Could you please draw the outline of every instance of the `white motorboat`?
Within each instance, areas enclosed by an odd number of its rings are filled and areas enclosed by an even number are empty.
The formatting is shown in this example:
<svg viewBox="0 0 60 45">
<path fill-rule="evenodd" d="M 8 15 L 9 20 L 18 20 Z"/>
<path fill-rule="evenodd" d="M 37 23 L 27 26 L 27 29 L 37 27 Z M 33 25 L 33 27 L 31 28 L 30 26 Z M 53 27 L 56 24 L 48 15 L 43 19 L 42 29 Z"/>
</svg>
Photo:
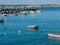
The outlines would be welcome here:
<svg viewBox="0 0 60 45">
<path fill-rule="evenodd" d="M 38 29 L 38 25 L 31 25 L 27 27 L 30 29 Z"/>
<path fill-rule="evenodd" d="M 33 11 L 29 11 L 31 15 L 32 14 L 35 14 L 37 12 Z"/>
<path fill-rule="evenodd" d="M 60 34 L 56 33 L 48 33 L 48 36 L 53 37 L 60 37 Z"/>
<path fill-rule="evenodd" d="M 22 12 L 21 13 L 21 14 L 25 14 L 25 15 L 29 14 L 29 11 L 24 11 Z"/>
<path fill-rule="evenodd" d="M 36 10 L 37 13 L 40 13 L 42 11 L 40 10 Z"/>
</svg>

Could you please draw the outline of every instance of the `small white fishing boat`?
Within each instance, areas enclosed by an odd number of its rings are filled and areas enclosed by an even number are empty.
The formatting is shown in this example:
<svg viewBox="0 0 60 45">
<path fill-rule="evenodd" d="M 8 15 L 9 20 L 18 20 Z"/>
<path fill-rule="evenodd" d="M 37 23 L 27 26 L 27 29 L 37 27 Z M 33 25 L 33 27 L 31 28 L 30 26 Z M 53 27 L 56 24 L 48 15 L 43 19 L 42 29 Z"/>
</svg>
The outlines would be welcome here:
<svg viewBox="0 0 60 45">
<path fill-rule="evenodd" d="M 60 37 L 60 34 L 54 33 L 48 33 L 48 36 L 53 37 Z"/>
<path fill-rule="evenodd" d="M 31 25 L 27 27 L 29 28 L 27 29 L 38 29 L 38 25 Z"/>
<path fill-rule="evenodd" d="M 29 11 L 31 15 L 32 14 L 35 14 L 37 12 L 33 11 Z"/>
<path fill-rule="evenodd" d="M 26 15 L 29 14 L 29 11 L 24 11 L 20 13 Z"/>
<path fill-rule="evenodd" d="M 40 10 L 36 10 L 37 13 L 40 13 L 42 11 Z"/>
</svg>

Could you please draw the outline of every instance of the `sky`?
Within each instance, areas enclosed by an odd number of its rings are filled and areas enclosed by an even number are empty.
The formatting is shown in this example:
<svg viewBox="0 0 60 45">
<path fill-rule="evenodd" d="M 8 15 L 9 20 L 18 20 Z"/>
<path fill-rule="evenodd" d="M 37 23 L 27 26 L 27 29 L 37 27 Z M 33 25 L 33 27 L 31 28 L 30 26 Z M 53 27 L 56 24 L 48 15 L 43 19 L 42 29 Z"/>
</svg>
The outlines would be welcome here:
<svg viewBox="0 0 60 45">
<path fill-rule="evenodd" d="M 32 5 L 37 4 L 60 4 L 60 0 L 0 0 L 0 4 L 8 4 L 6 5 L 11 4 L 27 4 L 31 5 L 32 3 Z"/>
</svg>

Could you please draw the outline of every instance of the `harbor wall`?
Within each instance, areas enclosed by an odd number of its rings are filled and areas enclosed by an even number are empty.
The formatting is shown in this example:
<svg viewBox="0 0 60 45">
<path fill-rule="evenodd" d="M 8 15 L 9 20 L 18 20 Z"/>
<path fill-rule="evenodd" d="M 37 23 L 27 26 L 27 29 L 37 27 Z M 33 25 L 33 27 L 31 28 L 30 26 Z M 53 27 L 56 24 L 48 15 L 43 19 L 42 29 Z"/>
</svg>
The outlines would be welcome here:
<svg viewBox="0 0 60 45">
<path fill-rule="evenodd" d="M 38 5 L 0 5 L 0 8 L 36 8 L 47 7 L 60 7 L 60 5 L 58 4 L 42 4 Z"/>
</svg>

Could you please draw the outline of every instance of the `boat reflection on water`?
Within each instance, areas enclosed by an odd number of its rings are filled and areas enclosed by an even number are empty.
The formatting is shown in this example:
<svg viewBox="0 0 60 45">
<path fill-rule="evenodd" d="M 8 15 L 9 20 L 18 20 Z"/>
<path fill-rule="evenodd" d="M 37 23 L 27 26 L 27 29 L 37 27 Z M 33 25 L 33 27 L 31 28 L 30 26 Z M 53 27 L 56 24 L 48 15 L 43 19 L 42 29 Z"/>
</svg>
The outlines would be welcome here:
<svg viewBox="0 0 60 45">
<path fill-rule="evenodd" d="M 60 38 L 58 37 L 48 37 L 49 39 L 60 40 Z"/>
</svg>

